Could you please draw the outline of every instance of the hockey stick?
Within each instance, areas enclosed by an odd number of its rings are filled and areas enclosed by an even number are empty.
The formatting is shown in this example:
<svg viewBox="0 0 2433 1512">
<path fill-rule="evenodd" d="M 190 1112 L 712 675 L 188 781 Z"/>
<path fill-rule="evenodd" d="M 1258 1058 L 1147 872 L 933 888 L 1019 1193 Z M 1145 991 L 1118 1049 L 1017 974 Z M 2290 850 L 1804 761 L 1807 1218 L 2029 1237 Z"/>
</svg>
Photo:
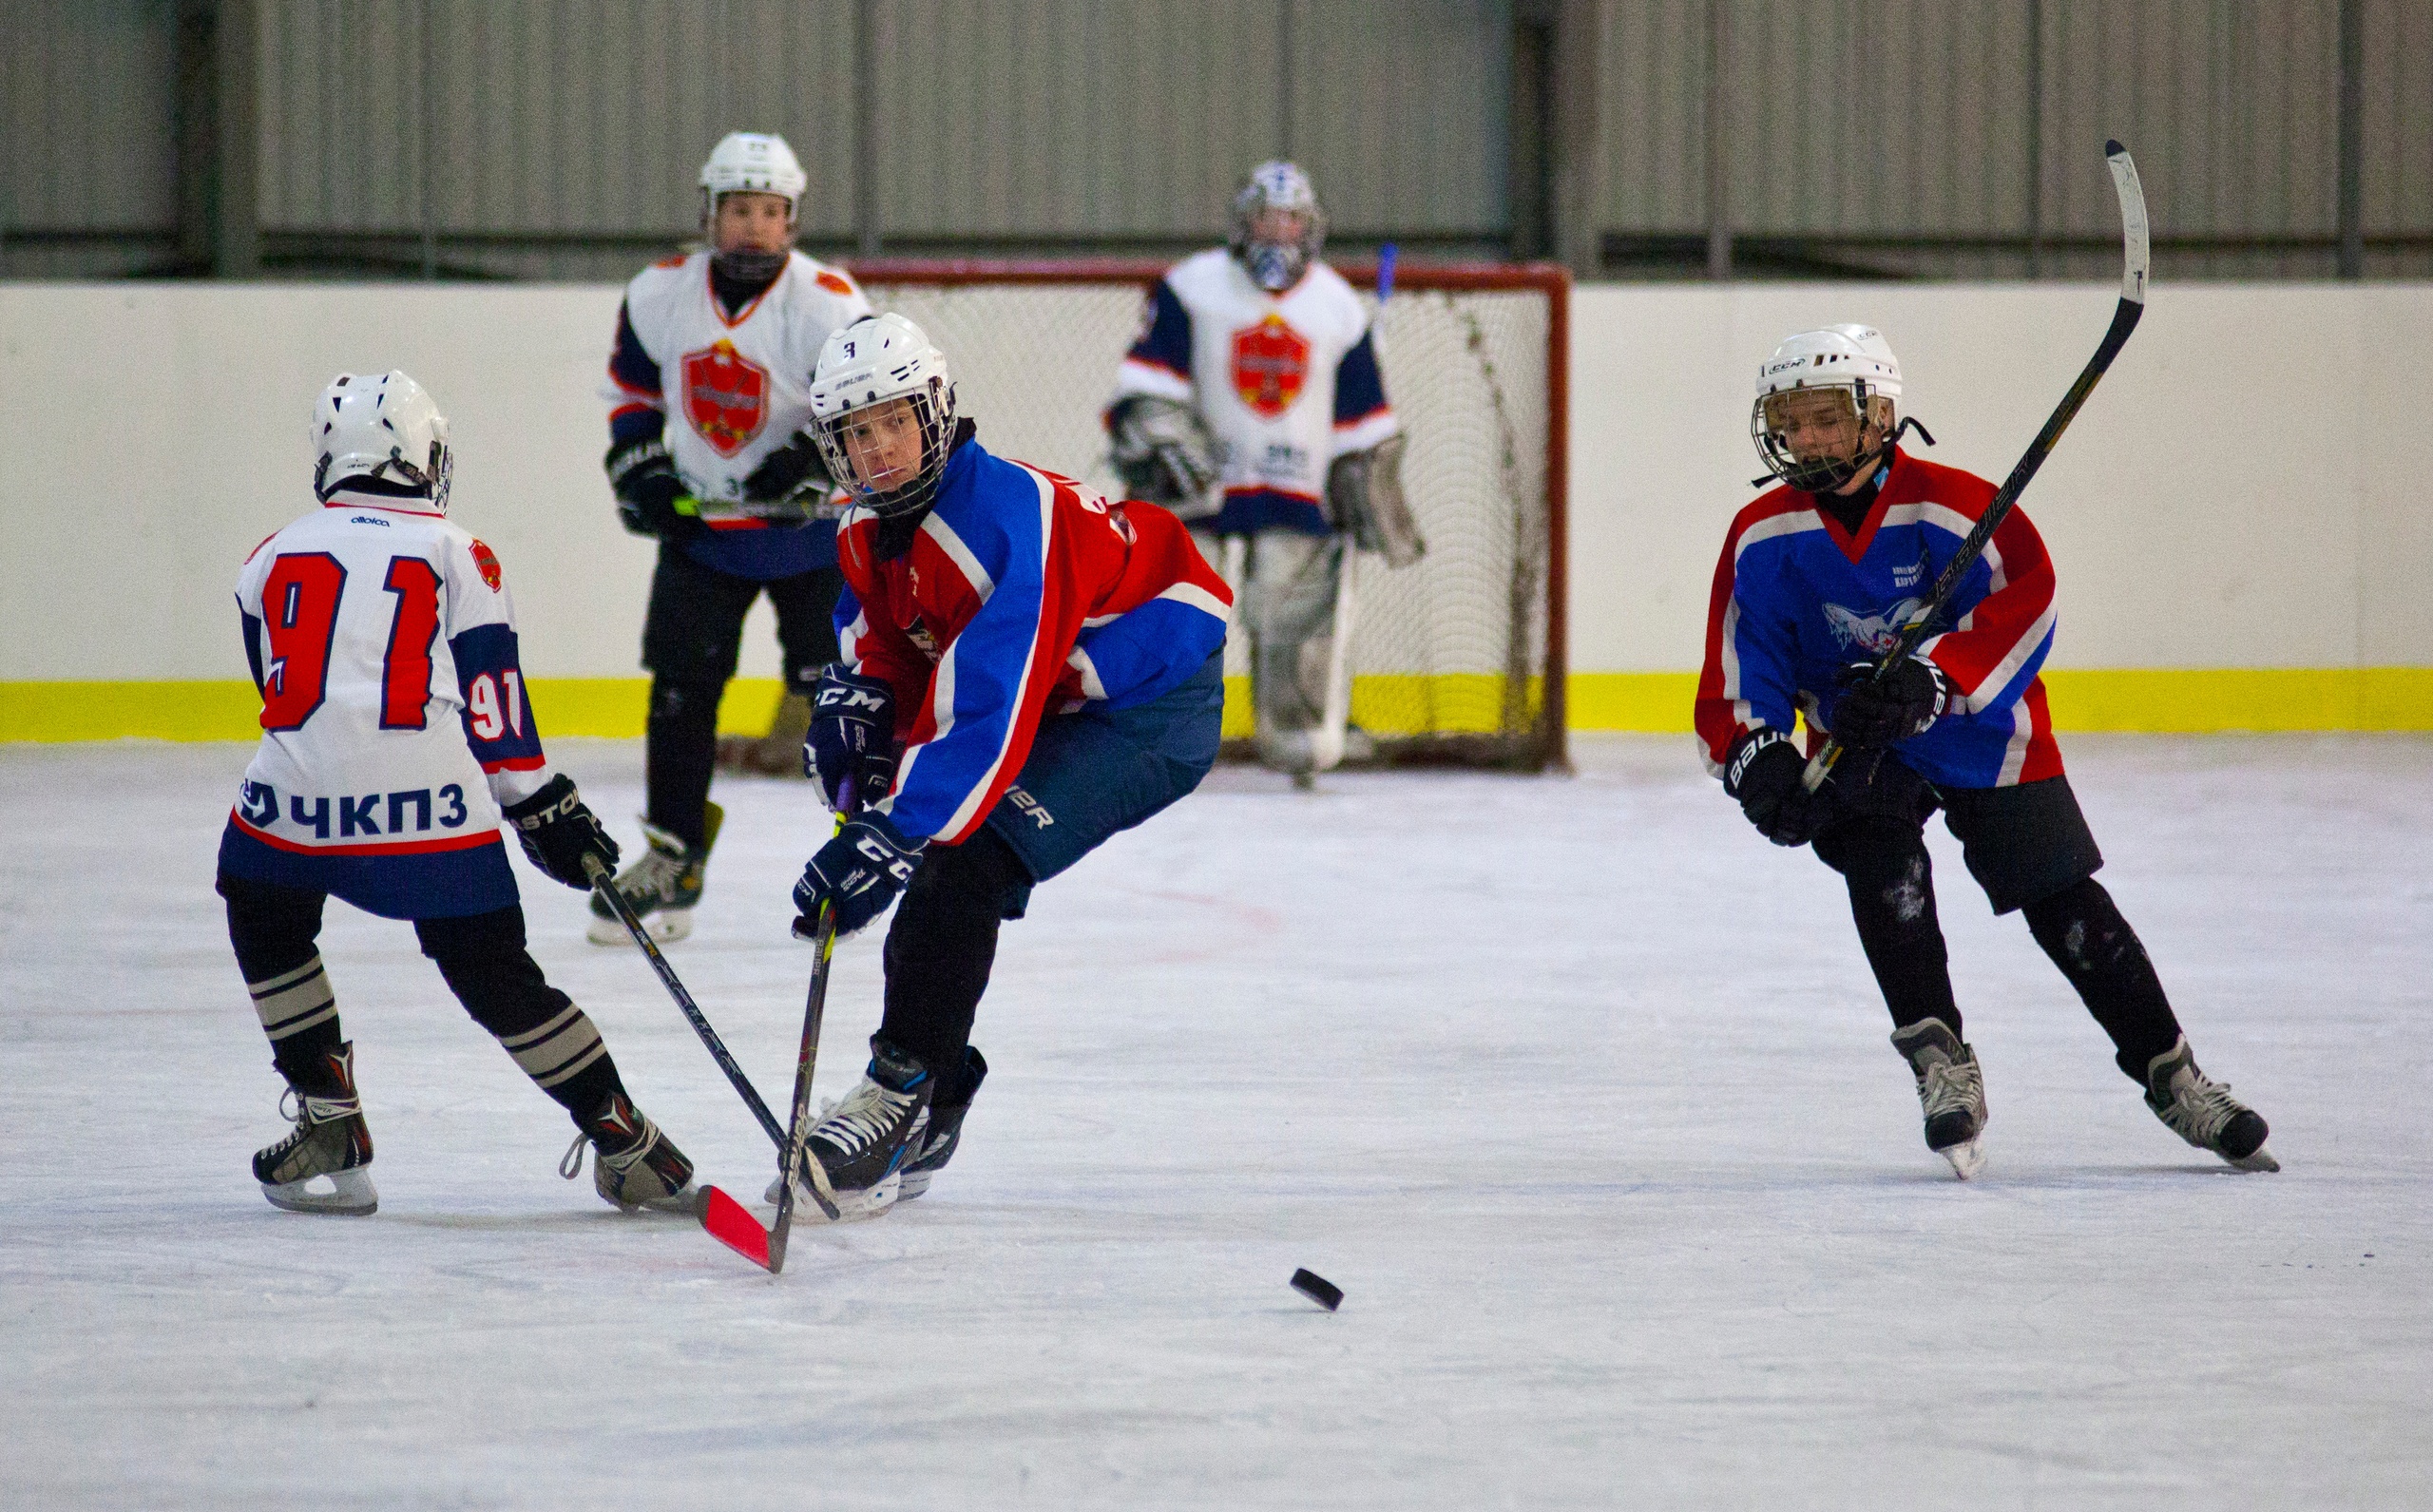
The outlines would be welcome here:
<svg viewBox="0 0 2433 1512">
<path fill-rule="evenodd" d="M 782 1146 L 785 1132 L 670 966 L 629 902 L 614 887 L 612 873 L 597 855 L 586 852 L 583 861 L 595 891 L 613 911 L 644 954 L 681 1012 L 773 1142 Z"/>
<path fill-rule="evenodd" d="M 816 954 L 808 987 L 805 1022 L 799 1048 L 789 1126 L 779 1150 L 777 1212 L 771 1226 L 764 1230 L 755 1216 L 730 1195 L 715 1187 L 706 1189 L 700 1222 L 712 1236 L 774 1274 L 782 1271 L 793 1219 L 798 1166 L 809 1179 L 813 1200 L 831 1222 L 842 1215 L 824 1167 L 807 1152 L 810 1096 L 836 937 L 833 903 L 823 905 L 816 939 Z M 850 778 L 840 790 L 839 816 L 855 813 L 856 795 Z"/>
<path fill-rule="evenodd" d="M 1925 603 L 1915 612 L 1891 649 L 1879 660 L 1868 685 L 1880 684 L 1891 668 L 1909 657 L 1923 641 L 2017 501 L 2136 326 L 2144 309 L 2150 262 L 2148 216 L 2138 174 L 2128 150 L 2115 139 L 2105 143 L 2107 163 L 2115 183 L 2123 226 L 2124 270 L 2121 292 L 2110 327 L 2096 352 L 1941 574 Z M 1845 749 L 1830 737 L 1805 769 L 1802 785 L 1811 794 L 1821 787 Z"/>
<path fill-rule="evenodd" d="M 1342 545 L 1322 719 L 1312 742 L 1312 769 L 1317 773 L 1334 769 L 1343 759 L 1348 733 L 1351 687 L 1351 644 L 1355 625 L 1357 600 L 1356 585 L 1359 550 L 1356 532 L 1346 528 L 1341 535 Z M 1388 242 L 1380 249 L 1376 291 L 1379 322 L 1391 293 L 1397 258 L 1396 245 Z M 1373 334 L 1371 342 L 1383 345 Z"/>
</svg>

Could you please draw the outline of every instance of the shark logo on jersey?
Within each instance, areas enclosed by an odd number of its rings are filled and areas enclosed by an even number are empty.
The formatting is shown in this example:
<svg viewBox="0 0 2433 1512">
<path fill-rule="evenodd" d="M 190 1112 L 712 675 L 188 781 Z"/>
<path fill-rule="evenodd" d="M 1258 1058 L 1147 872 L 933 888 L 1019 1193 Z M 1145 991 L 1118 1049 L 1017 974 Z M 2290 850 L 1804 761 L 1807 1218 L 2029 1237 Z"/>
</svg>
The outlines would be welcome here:
<svg viewBox="0 0 2433 1512">
<path fill-rule="evenodd" d="M 1900 601 L 1880 616 L 1862 616 L 1839 604 L 1825 603 L 1821 609 L 1836 640 L 1844 645 L 1879 657 L 1890 651 L 1924 603 L 1915 597 Z"/>
<path fill-rule="evenodd" d="M 760 432 L 768 413 L 769 375 L 766 369 L 741 354 L 731 341 L 722 338 L 709 348 L 684 355 L 681 366 L 685 414 L 696 431 L 722 457 L 735 456 Z"/>
<path fill-rule="evenodd" d="M 1232 374 L 1237 393 L 1246 406 L 1263 418 L 1274 419 L 1289 411 L 1304 391 L 1312 354 L 1312 343 L 1275 313 L 1269 313 L 1259 324 L 1236 332 L 1233 339 Z"/>
</svg>

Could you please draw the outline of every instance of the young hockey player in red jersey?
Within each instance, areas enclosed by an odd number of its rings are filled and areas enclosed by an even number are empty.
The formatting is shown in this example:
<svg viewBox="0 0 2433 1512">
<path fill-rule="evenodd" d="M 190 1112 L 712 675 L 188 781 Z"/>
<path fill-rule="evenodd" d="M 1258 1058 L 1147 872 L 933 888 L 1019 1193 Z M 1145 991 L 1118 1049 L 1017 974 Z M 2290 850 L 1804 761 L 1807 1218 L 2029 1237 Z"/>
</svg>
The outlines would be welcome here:
<svg viewBox="0 0 2433 1512">
<path fill-rule="evenodd" d="M 1980 1168 L 1987 1101 L 1952 992 L 1922 827 L 1938 807 L 1998 914 L 2017 911 L 2117 1045 L 2117 1062 L 2173 1132 L 2244 1170 L 2275 1170 L 2265 1120 L 2199 1071 L 2143 946 L 2094 875 L 2102 859 L 2064 775 L 2038 673 L 2054 639 L 2054 567 L 2026 515 L 2010 512 L 1918 652 L 1875 683 L 1860 680 L 1899 637 L 1997 491 L 1985 479 L 1914 458 L 1899 448 L 1900 369 L 1883 336 L 1868 327 L 1838 326 L 1789 337 L 1762 367 L 1752 427 L 1761 457 L 1781 483 L 1735 518 L 1715 572 L 1695 720 L 1703 756 L 1755 827 L 1777 845 L 1807 845 L 1846 879 L 1855 922 L 1922 1101 L 1926 1142 L 1964 1178 Z M 1791 737 L 1795 713 L 1846 748 L 1828 781 L 1811 795 L 1802 782 L 1808 756 Z"/>
<path fill-rule="evenodd" d="M 314 408 L 316 509 L 267 539 L 245 563 L 237 590 L 246 651 L 263 699 L 262 737 L 222 836 L 218 873 L 233 947 L 279 1071 L 297 1099 L 296 1130 L 254 1158 L 254 1173 L 272 1204 L 297 1211 L 369 1215 L 378 1200 L 367 1171 L 374 1154 L 331 985 L 316 945 L 328 894 L 381 916 L 412 921 L 421 946 L 465 1007 L 568 1113 L 580 1130 L 564 1174 L 579 1174 L 583 1143 L 593 1145 L 598 1193 L 620 1207 L 689 1205 L 691 1164 L 633 1103 L 592 1021 L 546 980 L 526 950 L 525 923 L 499 831 L 503 814 L 534 864 L 555 880 L 587 891 L 586 858 L 613 867 L 619 853 L 565 775 L 550 773 L 524 686 L 510 599 L 490 548 L 446 518 L 450 469 L 444 416 L 411 376 L 394 373 L 335 378 Z"/>
<path fill-rule="evenodd" d="M 833 908 L 841 934 L 862 928 L 904 893 L 885 945 L 885 1011 L 866 1078 L 809 1137 L 848 1215 L 868 1215 L 921 1193 L 952 1154 L 986 1064 L 967 1043 L 1003 920 L 1022 918 L 1032 889 L 1194 790 L 1215 761 L 1222 709 L 1221 654 L 1229 598 L 1178 520 L 1156 505 L 1111 503 L 1069 479 L 990 455 L 957 413 L 945 358 L 911 321 L 888 314 L 839 331 L 822 354 L 811 397 L 829 469 L 854 496 L 838 536 L 848 588 L 837 607 L 844 659 L 816 687 L 807 758 L 833 807 L 853 793 L 842 829 L 812 859 L 795 890 L 798 935 L 814 938 L 821 910 Z"/>
</svg>

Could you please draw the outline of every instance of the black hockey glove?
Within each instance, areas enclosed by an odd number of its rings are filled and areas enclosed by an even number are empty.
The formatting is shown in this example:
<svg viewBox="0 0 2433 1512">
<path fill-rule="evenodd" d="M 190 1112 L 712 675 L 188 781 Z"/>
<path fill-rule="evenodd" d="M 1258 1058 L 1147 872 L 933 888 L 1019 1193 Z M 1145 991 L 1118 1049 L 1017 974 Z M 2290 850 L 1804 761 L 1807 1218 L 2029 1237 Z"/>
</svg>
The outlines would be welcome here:
<svg viewBox="0 0 2433 1512">
<path fill-rule="evenodd" d="M 795 435 L 789 443 L 767 455 L 742 484 L 743 498 L 750 504 L 759 506 L 786 506 L 809 519 L 833 488 L 817 443 L 808 430 Z"/>
<path fill-rule="evenodd" d="M 1806 791 L 1802 780 L 1807 763 L 1792 740 L 1779 730 L 1761 729 L 1742 735 L 1728 752 L 1723 780 L 1727 794 L 1738 800 L 1748 820 L 1772 843 L 1792 848 L 1809 843 L 1832 813 L 1830 786 L 1812 794 Z"/>
<path fill-rule="evenodd" d="M 1832 714 L 1831 733 L 1844 747 L 1881 750 L 1926 732 L 1945 710 L 1950 700 L 1950 689 L 1939 668 L 1926 660 L 1911 657 L 1891 667 L 1881 680 L 1873 680 L 1874 663 L 1853 662 L 1836 675 L 1836 683 L 1847 690 Z"/>
<path fill-rule="evenodd" d="M 841 787 L 850 778 L 858 803 L 873 803 L 892 790 L 897 762 L 893 688 L 883 679 L 853 673 L 839 663 L 824 668 L 811 694 L 812 716 L 803 749 L 804 775 L 817 781 L 829 809 L 843 813 Z"/>
<path fill-rule="evenodd" d="M 519 841 L 532 865 L 553 879 L 577 890 L 589 890 L 593 885 L 584 864 L 585 857 L 596 857 L 604 868 L 613 871 L 620 856 L 620 848 L 580 798 L 572 779 L 560 773 L 532 796 L 501 810 L 504 817 L 515 828 Z"/>
<path fill-rule="evenodd" d="M 658 437 L 612 446 L 603 462 L 615 495 L 621 524 L 631 533 L 678 541 L 707 530 L 698 517 L 698 502 L 689 497 L 662 442 Z"/>
<path fill-rule="evenodd" d="M 822 904 L 833 906 L 838 937 L 855 933 L 884 911 L 912 876 L 928 842 L 907 839 L 885 813 L 866 810 L 844 824 L 812 859 L 793 891 L 800 915 L 792 928 L 796 938 L 816 940 Z"/>
</svg>

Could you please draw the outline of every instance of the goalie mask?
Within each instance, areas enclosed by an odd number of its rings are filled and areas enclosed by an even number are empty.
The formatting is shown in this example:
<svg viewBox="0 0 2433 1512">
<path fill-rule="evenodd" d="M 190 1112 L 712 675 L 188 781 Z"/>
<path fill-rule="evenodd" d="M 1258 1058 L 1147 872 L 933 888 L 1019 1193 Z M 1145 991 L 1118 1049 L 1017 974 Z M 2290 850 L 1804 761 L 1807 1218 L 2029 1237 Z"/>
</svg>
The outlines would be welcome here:
<svg viewBox="0 0 2433 1512">
<path fill-rule="evenodd" d="M 1295 163 L 1273 160 L 1255 168 L 1234 201 L 1229 248 L 1257 287 L 1277 296 L 1295 285 L 1321 252 L 1325 231 L 1324 216 L 1309 178 Z"/>
<path fill-rule="evenodd" d="M 446 513 L 453 460 L 447 444 L 448 423 L 426 390 L 401 370 L 374 375 L 339 374 L 326 387 L 315 406 L 311 435 L 317 451 L 315 478 L 316 496 L 325 505 L 340 491 L 428 501 L 432 513 Z"/>
<path fill-rule="evenodd" d="M 820 354 L 810 392 L 814 432 L 832 478 L 847 489 L 856 504 L 884 518 L 910 513 L 933 499 L 948 460 L 956 422 L 954 392 L 946 359 L 917 325 L 899 314 L 863 317 L 830 335 Z"/>
<path fill-rule="evenodd" d="M 1885 458 L 1907 422 L 1896 422 L 1896 407 L 1903 391 L 1899 363 L 1877 330 L 1861 325 L 1839 325 L 1795 335 L 1783 341 L 1762 366 L 1751 420 L 1752 436 L 1770 473 L 1791 487 L 1810 494 L 1834 491 Z"/>
<path fill-rule="evenodd" d="M 719 141 L 700 171 L 699 182 L 702 191 L 702 230 L 713 248 L 713 259 L 719 271 L 739 281 L 757 282 L 775 278 L 792 254 L 790 244 L 808 180 L 794 152 L 781 136 L 734 131 Z M 773 250 L 740 248 L 731 251 L 717 248 L 716 217 L 722 197 L 738 192 L 776 195 L 787 202 L 788 245 Z"/>
</svg>

